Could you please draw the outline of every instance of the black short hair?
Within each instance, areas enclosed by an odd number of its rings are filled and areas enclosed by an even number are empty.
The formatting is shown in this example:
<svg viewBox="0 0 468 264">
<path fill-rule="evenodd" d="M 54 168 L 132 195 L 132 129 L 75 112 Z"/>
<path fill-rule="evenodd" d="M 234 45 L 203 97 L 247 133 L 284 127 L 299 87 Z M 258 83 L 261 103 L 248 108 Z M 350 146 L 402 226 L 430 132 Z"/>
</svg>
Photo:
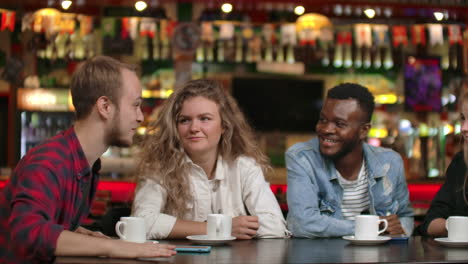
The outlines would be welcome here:
<svg viewBox="0 0 468 264">
<path fill-rule="evenodd" d="M 338 99 L 342 100 L 349 99 L 354 99 L 358 101 L 359 105 L 363 111 L 367 114 L 367 122 L 370 122 L 375 106 L 374 97 L 367 88 L 361 85 L 353 83 L 342 83 L 330 89 L 327 94 L 327 98 Z"/>
</svg>

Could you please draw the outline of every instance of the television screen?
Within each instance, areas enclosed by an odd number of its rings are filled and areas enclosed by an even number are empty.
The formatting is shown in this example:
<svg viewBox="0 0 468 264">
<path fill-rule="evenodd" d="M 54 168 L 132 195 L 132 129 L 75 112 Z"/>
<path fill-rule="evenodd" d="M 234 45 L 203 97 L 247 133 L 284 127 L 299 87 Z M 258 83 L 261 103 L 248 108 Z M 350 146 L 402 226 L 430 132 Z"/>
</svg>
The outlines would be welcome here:
<svg viewBox="0 0 468 264">
<path fill-rule="evenodd" d="M 302 79 L 287 77 L 234 77 L 232 83 L 232 93 L 250 124 L 258 131 L 310 132 L 315 131 L 315 126 L 317 122 L 321 108 L 323 97 L 323 81 Z"/>
<path fill-rule="evenodd" d="M 439 58 L 419 57 L 409 56 L 405 62 L 404 77 L 405 99 L 405 108 L 408 110 L 417 112 L 428 111 L 441 111 L 441 105 L 442 74 L 440 66 L 440 62 Z"/>
</svg>

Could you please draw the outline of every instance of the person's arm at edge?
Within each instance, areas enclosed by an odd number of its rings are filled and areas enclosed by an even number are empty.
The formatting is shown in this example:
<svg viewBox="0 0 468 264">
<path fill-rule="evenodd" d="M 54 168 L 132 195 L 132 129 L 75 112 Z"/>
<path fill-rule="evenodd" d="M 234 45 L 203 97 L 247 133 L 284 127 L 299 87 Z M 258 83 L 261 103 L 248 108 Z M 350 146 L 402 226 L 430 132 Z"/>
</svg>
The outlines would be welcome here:
<svg viewBox="0 0 468 264">
<path fill-rule="evenodd" d="M 168 238 L 185 238 L 190 235 L 205 235 L 207 232 L 207 223 L 205 222 L 190 221 L 186 220 L 177 219 L 171 231 L 168 236 Z"/>
<path fill-rule="evenodd" d="M 448 234 L 448 232 L 446 228 L 446 219 L 444 218 L 436 218 L 431 221 L 427 229 L 427 234 L 431 236 L 438 237 L 446 237 Z"/>
<path fill-rule="evenodd" d="M 337 237 L 346 235 L 350 235 L 354 233 L 354 221 L 337 219 L 332 217 L 321 215 L 318 205 L 318 191 L 316 186 L 314 186 L 303 165 L 309 163 L 308 161 L 299 162 L 297 156 L 293 157 L 289 151 L 285 154 L 286 158 L 288 185 L 287 197 L 289 209 L 288 217 L 287 221 L 289 230 L 292 232 L 293 236 L 313 238 L 322 237 Z"/>
<path fill-rule="evenodd" d="M 393 166 L 397 168 L 397 184 L 396 186 L 397 190 L 395 193 L 395 198 L 398 202 L 399 206 L 398 210 L 396 213 L 398 216 L 401 223 L 402 227 L 408 237 L 412 234 L 414 227 L 414 212 L 411 206 L 409 197 L 409 193 L 406 181 L 403 162 L 401 157 L 398 153 L 394 153 L 396 154 L 396 160 Z"/>
<path fill-rule="evenodd" d="M 259 221 L 260 226 L 257 232 L 256 238 L 282 238 L 287 237 L 291 234 L 286 228 L 286 222 L 278 203 L 269 185 L 266 181 L 261 167 L 253 160 L 249 159 L 241 159 L 239 166 L 240 172 L 242 176 L 242 195 L 245 206 L 251 215 L 257 216 Z"/>
<path fill-rule="evenodd" d="M 166 204 L 167 195 L 166 191 L 162 186 L 151 180 L 146 180 L 139 183 L 140 185 L 135 195 L 132 215 L 145 218 L 147 233 L 147 237 L 151 239 L 180 238 L 185 238 L 189 235 L 193 235 L 206 234 L 206 223 L 179 219 L 171 215 L 165 214 L 161 212 Z"/>
<path fill-rule="evenodd" d="M 454 159 L 449 166 L 446 172 L 446 180 L 436 194 L 426 214 L 424 221 L 421 225 L 419 229 L 423 235 L 430 236 L 438 236 L 442 234 L 442 236 L 446 236 L 447 232 L 445 228 L 445 220 L 450 214 L 453 209 L 453 201 L 455 201 L 455 188 L 457 172 L 458 168 Z M 441 222 L 443 222 L 443 226 L 441 226 Z"/>
<path fill-rule="evenodd" d="M 101 238 L 64 230 L 60 234 L 58 238 L 55 253 L 56 256 L 101 256 L 121 258 L 153 257 L 168 257 L 177 253 L 173 250 L 176 246 L 169 245 L 146 243 L 137 243 L 127 242 L 120 240 Z"/>
</svg>

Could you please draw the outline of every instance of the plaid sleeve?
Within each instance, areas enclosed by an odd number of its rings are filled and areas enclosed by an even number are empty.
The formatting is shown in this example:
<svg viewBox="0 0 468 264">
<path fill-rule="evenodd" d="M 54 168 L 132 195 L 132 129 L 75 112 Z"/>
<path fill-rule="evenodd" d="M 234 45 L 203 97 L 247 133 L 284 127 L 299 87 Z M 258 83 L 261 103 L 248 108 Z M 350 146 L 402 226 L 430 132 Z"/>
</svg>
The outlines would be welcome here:
<svg viewBox="0 0 468 264">
<path fill-rule="evenodd" d="M 22 168 L 16 172 L 17 180 L 15 185 L 12 189 L 11 212 L 9 223 L 11 230 L 11 243 L 17 255 L 44 261 L 48 262 L 52 260 L 55 254 L 55 250 L 58 237 L 65 227 L 56 224 L 57 211 L 61 206 L 56 204 L 61 200 L 60 189 L 61 191 L 60 180 L 51 171 L 44 166 L 35 164 L 31 164 Z"/>
</svg>

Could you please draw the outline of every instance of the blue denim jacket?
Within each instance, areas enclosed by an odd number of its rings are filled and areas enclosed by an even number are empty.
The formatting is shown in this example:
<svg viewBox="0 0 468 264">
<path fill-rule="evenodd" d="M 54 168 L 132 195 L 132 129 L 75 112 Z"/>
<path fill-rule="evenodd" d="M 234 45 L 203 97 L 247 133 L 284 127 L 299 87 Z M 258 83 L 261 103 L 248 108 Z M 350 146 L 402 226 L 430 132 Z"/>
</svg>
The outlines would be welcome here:
<svg viewBox="0 0 468 264">
<path fill-rule="evenodd" d="M 288 187 L 287 196 L 289 211 L 287 219 L 289 230 L 297 237 L 334 237 L 354 234 L 354 220 L 344 220 L 341 209 L 343 190 L 339 182 L 334 163 L 320 155 L 319 144 L 317 137 L 308 141 L 295 144 L 286 152 L 286 161 L 288 177 Z M 398 215 L 406 234 L 411 235 L 413 228 L 413 211 L 410 205 L 409 194 L 404 174 L 403 162 L 399 154 L 389 149 L 374 147 L 363 142 L 364 157 L 368 171 L 368 177 L 370 200 L 370 214 L 383 216 L 389 213 Z"/>
</svg>

